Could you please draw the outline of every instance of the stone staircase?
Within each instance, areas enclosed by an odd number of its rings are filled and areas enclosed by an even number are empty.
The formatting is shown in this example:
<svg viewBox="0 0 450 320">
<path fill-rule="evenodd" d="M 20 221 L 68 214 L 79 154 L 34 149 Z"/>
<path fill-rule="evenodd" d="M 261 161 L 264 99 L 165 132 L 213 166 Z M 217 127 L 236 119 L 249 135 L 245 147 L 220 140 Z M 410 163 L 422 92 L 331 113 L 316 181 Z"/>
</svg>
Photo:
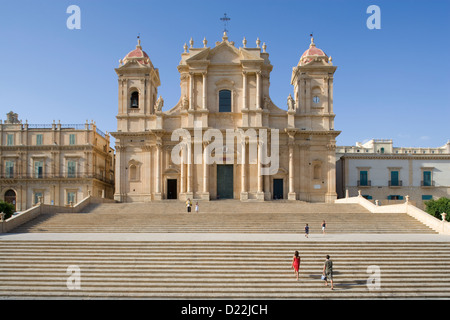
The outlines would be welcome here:
<svg viewBox="0 0 450 320">
<path fill-rule="evenodd" d="M 182 202 L 166 201 L 155 203 L 112 204 L 90 205 L 83 213 L 59 214 L 44 214 L 13 230 L 11 235 L 0 235 L 0 299 L 241 299 L 421 299 L 450 298 L 450 245 L 432 230 L 406 214 L 373 214 L 356 204 L 316 204 L 281 201 L 266 203 L 243 203 L 230 200 L 200 202 L 200 212 L 188 214 Z M 335 274 L 335 290 L 331 291 L 320 278 L 326 254 L 333 258 Z M 381 285 L 378 290 L 370 290 L 367 284 L 369 266 L 380 267 Z M 80 290 L 67 288 L 68 266 L 77 266 L 80 271 Z M 295 249 L 299 251 L 302 258 L 299 281 L 296 280 L 290 263 Z M 302 235 L 305 222 L 311 226 L 311 236 L 308 240 Z M 322 236 L 320 226 L 323 220 L 327 220 L 327 233 Z"/>
<path fill-rule="evenodd" d="M 234 200 L 221 200 L 221 201 L 199 202 L 200 212 L 187 213 L 184 204 L 178 201 L 166 201 L 150 203 L 117 203 L 89 205 L 82 213 L 43 214 L 31 221 L 13 230 L 12 233 L 36 232 L 65 233 L 65 232 L 78 233 L 193 233 L 303 233 L 306 222 L 310 227 L 311 234 L 321 233 L 321 224 L 324 219 L 327 223 L 327 233 L 436 233 L 431 229 L 406 214 L 399 213 L 389 214 L 374 214 L 357 204 L 321 204 L 278 201 L 261 203 L 257 202 L 242 202 Z"/>
<path fill-rule="evenodd" d="M 35 241 L 1 241 L 0 252 L 0 297 L 4 299 L 13 298 L 28 299 L 81 299 L 98 298 L 135 299 L 139 298 L 160 299 L 369 299 L 374 298 L 403 299 L 450 298 L 450 246 L 444 242 L 315 242 L 309 241 L 297 242 L 237 241 L 203 242 L 190 241 L 176 242 L 147 242 Z M 334 280 L 335 290 L 331 291 L 320 278 L 326 254 L 332 257 L 335 273 Z M 76 265 L 80 268 L 80 289 L 70 290 L 67 286 L 67 267 Z M 380 267 L 380 290 L 369 290 L 367 280 L 371 274 L 367 273 L 367 268 L 372 265 Z M 299 250 L 301 256 L 300 279 L 296 281 L 290 265 L 294 250 Z"/>
</svg>

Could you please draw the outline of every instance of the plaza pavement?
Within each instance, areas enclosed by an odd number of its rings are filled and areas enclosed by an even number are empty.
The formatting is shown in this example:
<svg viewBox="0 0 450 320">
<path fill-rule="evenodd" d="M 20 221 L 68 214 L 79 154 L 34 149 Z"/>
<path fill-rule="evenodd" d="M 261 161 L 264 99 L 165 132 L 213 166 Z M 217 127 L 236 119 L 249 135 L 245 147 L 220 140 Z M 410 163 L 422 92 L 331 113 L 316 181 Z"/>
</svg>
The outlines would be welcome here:
<svg viewBox="0 0 450 320">
<path fill-rule="evenodd" d="M 310 234 L 308 239 L 303 233 L 293 234 L 269 234 L 247 233 L 8 233 L 6 234 L 0 234 L 0 241 L 105 241 L 204 241 L 253 241 L 257 242 L 266 241 L 283 241 L 290 242 L 294 241 L 305 242 L 397 242 L 450 242 L 450 235 L 430 234 L 357 234 L 353 233 L 345 234 Z"/>
</svg>

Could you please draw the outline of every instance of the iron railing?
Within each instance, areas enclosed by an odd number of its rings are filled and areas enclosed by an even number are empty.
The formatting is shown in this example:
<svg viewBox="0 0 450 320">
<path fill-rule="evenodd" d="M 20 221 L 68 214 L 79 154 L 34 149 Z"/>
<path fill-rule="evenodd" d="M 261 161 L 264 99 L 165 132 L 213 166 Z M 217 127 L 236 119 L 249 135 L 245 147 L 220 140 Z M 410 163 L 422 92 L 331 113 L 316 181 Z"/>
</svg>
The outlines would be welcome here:
<svg viewBox="0 0 450 320">
<path fill-rule="evenodd" d="M 433 187 L 435 186 L 435 181 L 433 180 L 429 181 L 431 180 L 421 180 L 421 186 L 424 187 L 428 187 L 426 186 Z"/>
<path fill-rule="evenodd" d="M 371 186 L 371 180 L 367 180 L 363 181 L 359 180 L 357 182 L 357 186 L 361 187 L 362 186 Z"/>
<path fill-rule="evenodd" d="M 389 180 L 389 187 L 401 187 L 402 185 L 402 180 Z"/>
<path fill-rule="evenodd" d="M 107 183 L 114 184 L 114 179 L 107 178 L 100 174 L 88 174 L 74 173 L 76 174 L 69 173 L 55 174 L 49 173 L 35 174 L 37 173 L 21 174 L 4 174 L 0 174 L 0 179 L 12 179 L 17 180 L 34 179 L 38 180 L 51 179 L 96 179 Z"/>
</svg>

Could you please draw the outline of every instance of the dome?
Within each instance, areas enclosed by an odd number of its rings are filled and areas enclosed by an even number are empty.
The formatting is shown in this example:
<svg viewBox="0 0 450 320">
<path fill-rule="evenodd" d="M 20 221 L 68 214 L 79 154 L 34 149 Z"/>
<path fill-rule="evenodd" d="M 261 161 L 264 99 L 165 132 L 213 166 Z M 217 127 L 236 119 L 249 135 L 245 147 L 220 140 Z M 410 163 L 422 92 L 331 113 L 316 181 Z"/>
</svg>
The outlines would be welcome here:
<svg viewBox="0 0 450 320">
<path fill-rule="evenodd" d="M 299 62 L 299 65 L 305 65 L 318 58 L 325 60 L 328 64 L 329 57 L 324 53 L 324 51 L 316 47 L 313 36 L 312 38 L 311 36 L 311 43 L 309 47 L 302 55 Z"/>
<path fill-rule="evenodd" d="M 134 60 L 143 65 L 150 66 L 152 66 L 150 59 L 146 52 L 142 50 L 142 48 L 140 44 L 140 40 L 138 40 L 138 45 L 137 43 L 136 49 L 130 52 L 124 57 L 123 62 L 124 64 L 128 62 L 128 61 L 132 61 Z"/>
</svg>

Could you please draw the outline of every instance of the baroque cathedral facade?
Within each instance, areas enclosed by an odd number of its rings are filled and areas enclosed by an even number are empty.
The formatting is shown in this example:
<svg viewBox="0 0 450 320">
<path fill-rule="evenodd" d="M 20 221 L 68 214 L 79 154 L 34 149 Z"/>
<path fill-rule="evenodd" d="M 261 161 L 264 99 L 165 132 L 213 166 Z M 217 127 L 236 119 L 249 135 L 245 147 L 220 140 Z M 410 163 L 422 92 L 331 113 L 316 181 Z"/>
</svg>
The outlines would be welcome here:
<svg viewBox="0 0 450 320">
<path fill-rule="evenodd" d="M 117 120 L 117 131 L 110 133 L 116 138 L 115 200 L 122 202 L 142 202 L 169 199 L 190 200 L 238 199 L 242 201 L 284 199 L 312 202 L 333 202 L 336 198 L 336 181 L 335 160 L 336 138 L 340 132 L 334 130 L 333 93 L 333 78 L 336 68 L 329 57 L 315 45 L 313 37 L 310 45 L 292 71 L 291 84 L 294 90 L 287 98 L 288 110 L 276 106 L 269 96 L 271 65 L 265 44 L 257 40 L 256 47 L 248 47 L 245 37 L 240 48 L 224 33 L 221 41 L 216 42 L 214 47 L 208 47 L 205 39 L 202 47 L 194 48 L 192 39 L 189 47 L 185 44 L 178 67 L 181 91 L 178 103 L 163 112 L 164 98 L 158 95 L 158 88 L 161 84 L 158 70 L 140 44 L 123 58 L 117 69 L 119 98 Z M 213 130 L 228 137 L 227 133 L 235 133 L 230 144 L 208 134 Z M 181 141 L 173 135 L 180 130 L 190 137 Z M 270 163 L 264 160 L 266 154 L 270 154 Z"/>
</svg>

